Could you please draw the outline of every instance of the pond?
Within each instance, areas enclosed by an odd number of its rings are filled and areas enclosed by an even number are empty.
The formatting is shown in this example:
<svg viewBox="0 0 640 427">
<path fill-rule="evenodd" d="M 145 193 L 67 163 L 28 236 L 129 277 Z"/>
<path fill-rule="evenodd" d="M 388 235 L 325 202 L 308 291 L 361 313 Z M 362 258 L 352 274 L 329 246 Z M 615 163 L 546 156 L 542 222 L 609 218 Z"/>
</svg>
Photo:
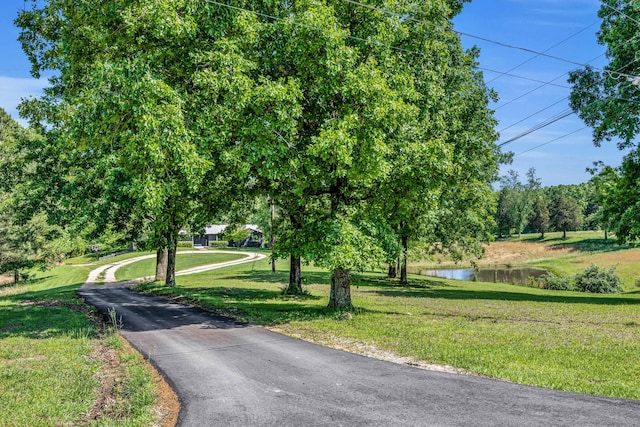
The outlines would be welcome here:
<svg viewBox="0 0 640 427">
<path fill-rule="evenodd" d="M 528 285 L 530 280 L 529 277 L 536 279 L 547 273 L 545 269 L 537 268 L 524 267 L 522 268 L 489 268 L 476 270 L 472 269 L 439 269 L 425 270 L 421 271 L 421 275 L 457 280 L 463 280 L 498 283 L 510 283 L 522 285 Z"/>
</svg>

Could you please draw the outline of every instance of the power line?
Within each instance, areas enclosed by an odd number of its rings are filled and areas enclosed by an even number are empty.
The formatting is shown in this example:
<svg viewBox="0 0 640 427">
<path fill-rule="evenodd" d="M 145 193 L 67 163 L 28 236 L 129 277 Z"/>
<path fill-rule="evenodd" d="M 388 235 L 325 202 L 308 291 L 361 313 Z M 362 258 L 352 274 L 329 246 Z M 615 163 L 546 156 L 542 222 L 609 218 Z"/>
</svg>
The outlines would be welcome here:
<svg viewBox="0 0 640 427">
<path fill-rule="evenodd" d="M 252 13 L 258 16 L 281 22 L 290 22 L 296 25 L 322 32 L 324 29 L 292 20 L 278 17 L 231 5 L 219 2 L 215 0 L 203 0 L 206 2 L 238 11 Z M 347 38 L 361 42 L 372 44 L 391 49 L 396 51 L 427 57 L 426 53 L 420 51 L 407 49 L 383 43 L 379 43 L 359 37 L 351 35 L 346 35 Z M 477 67 L 477 69 L 489 72 L 505 75 L 516 78 L 530 81 L 538 83 L 547 83 L 543 81 L 523 76 L 481 67 Z M 569 86 L 554 84 L 552 86 L 566 89 L 570 89 Z M 343 0 L 358 5 L 362 5 L 361 3 L 356 2 L 349 0 Z M 363 5 L 363 6 L 378 10 L 376 7 Z"/>
<path fill-rule="evenodd" d="M 600 20 L 598 20 L 585 27 L 553 45 L 547 49 L 542 52 L 545 53 L 564 43 L 574 37 L 578 35 L 600 22 Z M 519 64 L 508 70 L 505 74 L 515 70 L 526 64 L 531 61 L 540 56 L 541 55 L 535 55 Z M 488 84 L 502 77 L 502 75 L 500 75 L 487 82 Z"/>
<path fill-rule="evenodd" d="M 252 13 L 259 16 L 283 22 L 290 22 L 295 25 L 309 28 L 320 32 L 325 31 L 321 28 L 297 22 L 293 20 L 281 18 L 275 16 L 254 11 L 211 0 L 203 0 L 206 2 L 238 11 Z M 497 146 L 501 147 L 516 140 L 565 118 L 573 113 L 572 109 L 567 109 L 559 114 L 508 140 Z M 374 43 L 369 40 L 350 35 L 345 35 L 348 38 L 367 43 L 376 44 L 394 50 L 424 56 L 428 56 L 423 52 L 405 49 L 382 43 Z M 414 18 L 388 11 L 388 10 L 368 5 L 352 0 L 343 0 L 343 1 L 396 16 L 422 23 L 428 24 L 427 22 L 421 21 Z M 600 69 L 605 72 L 617 74 L 635 78 L 634 76 L 629 76 L 623 73 L 613 72 Z M 585 64 L 575 63 L 575 64 L 587 67 L 596 68 Z M 466 34 L 450 30 L 462 35 Z M 560 86 L 569 89 L 571 87 L 564 86 Z M 538 52 L 530 50 L 533 54 Z M 541 56 L 549 56 L 542 53 Z M 516 77 L 524 78 L 521 75 Z M 548 84 L 551 82 L 541 82 Z M 564 61 L 568 63 L 573 61 Z"/>
<path fill-rule="evenodd" d="M 609 5 L 605 2 L 603 2 L 603 5 L 608 8 L 624 16 L 630 20 L 640 25 L 640 21 L 636 20 L 636 19 L 631 17 L 622 11 L 619 10 Z"/>
<path fill-rule="evenodd" d="M 527 48 L 506 43 L 481 36 L 474 35 L 469 33 L 459 31 L 452 28 L 448 28 L 446 29 L 460 35 L 480 40 L 506 48 L 523 51 L 537 55 L 583 67 L 590 67 L 606 73 L 614 73 L 624 77 L 633 79 L 640 76 L 634 76 L 623 73 L 611 71 L 575 61 Z M 342 0 L 342 1 L 391 15 L 403 19 L 423 24 L 430 25 L 430 23 L 413 17 L 406 14 L 401 14 L 382 8 L 370 5 L 353 0 Z"/>
<path fill-rule="evenodd" d="M 540 80 L 527 77 L 515 74 L 512 74 L 508 72 L 503 72 L 490 69 L 483 67 L 476 67 L 480 70 L 499 74 L 499 77 L 503 76 L 507 76 L 516 78 L 542 84 L 544 86 L 548 85 L 565 89 L 571 89 L 571 87 L 565 85 L 555 84 L 551 83 L 559 78 L 559 77 L 551 81 L 547 82 Z M 498 107 L 499 108 L 502 106 Z"/>
<path fill-rule="evenodd" d="M 567 96 L 556 102 L 517 122 L 502 129 L 497 132 L 501 132 L 514 126 L 552 107 L 556 105 L 565 100 L 568 100 L 569 97 Z M 507 143 L 515 141 L 515 140 L 527 135 L 548 125 L 556 121 L 549 123 L 539 128 L 537 124 L 531 132 L 527 131 L 523 132 L 519 137 L 515 138 L 515 137 L 508 141 L 499 145 L 500 146 L 504 145 Z M 628 102 L 637 102 L 639 101 L 618 97 L 607 97 L 607 99 L 615 99 Z M 630 63 L 625 65 L 625 67 L 639 60 L 640 60 L 640 57 L 635 59 Z M 579 92 L 587 92 L 590 86 Z"/>
<path fill-rule="evenodd" d="M 497 131 L 499 133 L 501 133 L 506 130 L 509 129 L 514 126 L 521 123 L 526 120 L 537 115 L 538 114 L 549 109 L 566 100 L 568 98 L 566 97 L 563 98 L 544 108 L 540 110 L 539 110 L 532 114 L 512 124 Z"/>
<path fill-rule="evenodd" d="M 495 107 L 495 111 L 496 110 L 500 109 L 540 89 L 548 85 L 545 83 L 521 95 Z M 619 46 L 619 48 L 624 46 L 624 45 L 632 43 L 636 38 L 640 37 L 640 32 L 627 40 Z M 620 68 L 616 71 L 622 70 L 640 59 L 640 57 L 637 57 L 631 62 Z M 590 63 L 601 57 L 605 55 L 605 52 L 587 61 L 587 63 Z M 570 72 L 566 72 L 561 75 L 549 81 L 551 82 L 557 80 L 567 75 Z"/>
<path fill-rule="evenodd" d="M 536 146 L 516 154 L 515 153 L 513 157 L 515 157 L 534 150 L 541 147 L 569 136 L 579 132 L 588 128 L 588 126 L 584 126 L 584 127 L 566 134 Z"/>
<path fill-rule="evenodd" d="M 543 128 L 548 126 L 575 113 L 570 109 L 566 109 L 557 115 L 544 121 L 533 127 L 497 145 L 501 147 L 532 133 Z"/>
</svg>

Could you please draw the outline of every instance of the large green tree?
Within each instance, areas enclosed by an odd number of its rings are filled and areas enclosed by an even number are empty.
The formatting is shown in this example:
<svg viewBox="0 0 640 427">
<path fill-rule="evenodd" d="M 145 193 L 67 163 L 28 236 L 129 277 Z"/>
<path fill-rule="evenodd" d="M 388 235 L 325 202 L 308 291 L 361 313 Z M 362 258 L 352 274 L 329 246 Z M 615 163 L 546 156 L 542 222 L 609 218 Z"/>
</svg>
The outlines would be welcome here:
<svg viewBox="0 0 640 427">
<path fill-rule="evenodd" d="M 551 223 L 556 230 L 563 230 L 563 239 L 566 239 L 566 232 L 570 230 L 576 230 L 580 229 L 582 222 L 582 212 L 580 206 L 574 198 L 566 194 L 560 193 L 555 196 L 550 207 L 550 219 Z"/>
<path fill-rule="evenodd" d="M 599 191 L 599 199 L 602 205 L 600 217 L 605 229 L 614 232 L 619 243 L 640 239 L 640 160 L 637 152 L 633 152 L 624 158 L 621 166 L 617 168 L 605 167 L 594 178 Z"/>
<path fill-rule="evenodd" d="M 540 233 L 540 238 L 544 239 L 545 232 L 549 229 L 550 223 L 549 200 L 545 198 L 542 192 L 539 192 L 534 199 L 531 216 L 529 220 L 529 225 L 532 230 Z"/>
<path fill-rule="evenodd" d="M 597 36 L 598 42 L 607 48 L 606 54 L 609 62 L 602 70 L 590 67 L 571 72 L 569 80 L 573 87 L 570 99 L 571 107 L 593 130 L 594 143 L 599 146 L 603 141 L 615 141 L 620 149 L 630 149 L 630 153 L 624 158 L 623 163 L 618 169 L 619 181 L 609 194 L 616 194 L 616 197 L 606 197 L 602 199 L 606 222 L 616 231 L 617 237 L 620 241 L 637 238 L 640 225 L 640 207 L 636 198 L 638 158 L 638 135 L 640 131 L 640 63 L 637 58 L 640 47 L 640 5 L 637 1 L 617 0 L 603 0 L 598 14 L 603 20 Z"/>
<path fill-rule="evenodd" d="M 587 68 L 571 72 L 569 80 L 573 87 L 570 99 L 570 105 L 593 131 L 594 144 L 599 145 L 604 141 L 617 140 L 619 148 L 637 146 L 637 136 L 640 131 L 640 63 L 637 59 L 637 53 L 640 49 L 640 30 L 638 24 L 640 20 L 640 5 L 637 1 L 617 0 L 603 0 L 598 14 L 603 20 L 597 36 L 598 43 L 607 47 L 606 55 L 610 62 L 603 69 Z"/>
<path fill-rule="evenodd" d="M 22 276 L 21 270 L 30 268 L 36 265 L 43 267 L 61 261 L 65 256 L 84 250 L 84 241 L 81 236 L 72 237 L 68 230 L 51 224 L 49 219 L 59 208 L 55 203 L 55 199 L 46 194 L 52 182 L 40 179 L 40 174 L 49 167 L 48 160 L 39 149 L 44 139 L 31 129 L 24 129 L 7 114 L 4 110 L 0 109 L 0 273 L 13 270 L 16 281 Z"/>
<path fill-rule="evenodd" d="M 17 23 L 23 30 L 20 39 L 33 64 L 32 73 L 37 76 L 46 69 L 56 73 L 43 97 L 23 104 L 21 111 L 33 121 L 45 124 L 56 133 L 52 137 L 61 148 L 57 153 L 73 159 L 66 175 L 67 183 L 75 183 L 70 199 L 84 201 L 77 207 L 80 212 L 93 212 L 90 218 L 100 225 L 114 225 L 127 231 L 131 237 L 145 236 L 162 254 L 165 248 L 168 255 L 166 284 L 175 285 L 175 253 L 179 230 L 186 225 L 201 221 L 215 208 L 223 205 L 225 192 L 234 181 L 221 160 L 221 148 L 232 139 L 225 118 L 236 115 L 230 111 L 243 101 L 236 93 L 242 93 L 242 60 L 224 33 L 237 35 L 250 30 L 242 21 L 234 22 L 225 14 L 216 14 L 212 20 L 210 4 L 202 2 L 155 0 L 127 1 L 111 0 L 98 3 L 89 1 L 51 0 L 42 7 L 20 13 Z"/>
<path fill-rule="evenodd" d="M 259 51 L 246 53 L 255 65 L 252 75 L 256 84 L 242 130 L 246 135 L 237 147 L 239 166 L 248 165 L 247 173 L 280 208 L 289 230 L 277 230 L 276 252 L 294 258 L 304 257 L 332 270 L 330 308 L 351 307 L 350 272 L 372 266 L 384 259 L 382 247 L 401 231 L 406 238 L 420 230 L 434 227 L 438 202 L 447 183 L 462 182 L 463 170 L 486 184 L 486 177 L 476 177 L 471 152 L 487 154 L 488 162 L 493 160 L 491 118 L 486 108 L 487 94 L 479 76 L 472 72 L 474 55 L 462 52 L 458 35 L 448 30 L 451 16 L 459 10 L 460 2 L 393 2 L 394 14 L 350 2 L 299 1 L 295 2 L 254 2 L 251 7 L 259 13 Z M 472 115 L 473 121 L 467 131 L 462 124 Z M 385 210 L 400 214 L 392 218 Z"/>
<path fill-rule="evenodd" d="M 530 168 L 527 172 L 527 181 L 523 184 L 520 180 L 517 171 L 509 170 L 508 174 L 500 178 L 501 188 L 498 198 L 498 205 L 496 218 L 500 231 L 506 231 L 506 234 L 510 235 L 512 227 L 520 235 L 527 225 L 531 214 L 536 192 L 542 186 L 539 180 L 535 175 L 535 168 Z"/>
</svg>

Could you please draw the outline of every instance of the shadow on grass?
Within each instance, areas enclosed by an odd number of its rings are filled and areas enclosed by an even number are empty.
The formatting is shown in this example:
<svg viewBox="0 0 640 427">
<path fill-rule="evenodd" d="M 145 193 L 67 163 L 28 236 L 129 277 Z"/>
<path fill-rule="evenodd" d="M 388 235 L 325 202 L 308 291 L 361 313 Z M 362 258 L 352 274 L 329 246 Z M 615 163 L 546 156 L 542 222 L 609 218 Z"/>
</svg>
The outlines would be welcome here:
<svg viewBox="0 0 640 427">
<path fill-rule="evenodd" d="M 522 242 L 529 242 L 546 244 L 552 249 L 567 249 L 571 251 L 582 252 L 611 252 L 629 249 L 629 245 L 619 245 L 615 239 L 609 239 L 605 241 L 604 238 L 596 238 L 576 240 L 572 240 L 570 236 L 565 240 L 561 236 L 557 237 L 547 238 L 542 239 L 538 236 L 522 238 Z"/>
<path fill-rule="evenodd" d="M 618 245 L 615 241 L 610 239 L 606 241 L 603 239 L 586 239 L 578 241 L 568 242 L 560 238 L 550 239 L 545 242 L 550 243 L 550 247 L 554 249 L 568 249 L 572 251 L 587 252 L 611 252 L 629 249 L 629 245 Z"/>
<path fill-rule="evenodd" d="M 537 294 L 517 292 L 508 292 L 500 290 L 493 291 L 487 290 L 461 289 L 439 289 L 433 288 L 431 289 L 418 290 L 412 289 L 389 289 L 381 290 L 376 293 L 382 296 L 391 297 L 406 297 L 459 300 L 491 300 L 508 301 L 541 302 L 572 304 L 617 305 L 640 305 L 640 298 L 636 297 L 626 297 L 623 295 L 640 294 L 640 292 L 631 292 L 615 296 L 611 295 L 582 294 L 570 295 Z"/>
<path fill-rule="evenodd" d="M 253 270 L 242 274 L 238 274 L 234 276 L 225 276 L 225 279 L 231 280 L 248 281 L 252 281 L 262 283 L 270 283 L 279 284 L 285 287 L 289 280 L 289 271 L 278 271 L 274 273 L 270 271 L 260 270 Z M 330 284 L 330 273 L 326 272 L 305 272 L 303 268 L 302 277 L 303 285 L 320 284 Z"/>
<path fill-rule="evenodd" d="M 245 322 L 262 325 L 274 325 L 281 324 L 295 320 L 306 320 L 340 316 L 341 314 L 316 303 L 323 298 L 315 295 L 305 294 L 297 296 L 285 295 L 279 291 L 260 288 L 249 288 L 229 287 L 169 288 L 153 286 L 144 286 L 139 289 L 150 291 L 154 294 L 178 298 L 220 315 L 227 316 Z"/>
<path fill-rule="evenodd" d="M 202 287 L 200 288 L 194 288 L 184 289 L 183 292 L 187 292 L 192 295 L 205 296 L 223 299 L 231 299 L 241 301 L 278 299 L 283 301 L 290 300 L 302 301 L 309 300 L 319 300 L 321 297 L 308 294 L 298 295 L 284 295 L 280 291 L 258 288 L 221 287 Z"/>
<path fill-rule="evenodd" d="M 0 339 L 17 336 L 33 339 L 40 339 L 64 336 L 90 336 L 96 332 L 87 320 L 86 308 L 75 300 L 75 291 L 81 284 L 74 284 L 41 291 L 24 292 L 0 298 L 11 303 L 3 306 L 0 312 Z"/>
<path fill-rule="evenodd" d="M 412 289 L 429 289 L 433 287 L 444 287 L 451 286 L 446 283 L 428 278 L 411 278 L 409 283 L 405 285 L 400 284 L 399 279 L 391 279 L 384 277 L 375 277 L 364 275 L 357 275 L 352 277 L 352 285 L 357 288 L 362 287 L 367 287 L 399 289 L 407 290 Z"/>
</svg>

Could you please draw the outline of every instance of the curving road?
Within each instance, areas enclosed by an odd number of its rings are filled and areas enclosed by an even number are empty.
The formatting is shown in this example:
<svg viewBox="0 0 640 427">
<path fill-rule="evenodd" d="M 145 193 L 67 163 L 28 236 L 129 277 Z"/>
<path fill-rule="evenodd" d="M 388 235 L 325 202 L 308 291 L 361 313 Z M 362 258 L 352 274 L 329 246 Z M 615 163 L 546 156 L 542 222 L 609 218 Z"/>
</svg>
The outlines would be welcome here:
<svg viewBox="0 0 640 427">
<path fill-rule="evenodd" d="M 98 272 L 77 292 L 104 314 L 113 307 L 122 321 L 121 334 L 162 372 L 181 400 L 182 407 L 178 422 L 179 426 L 433 426 L 634 426 L 640 423 L 640 401 L 607 398 L 555 391 L 478 377 L 430 371 L 373 359 L 316 345 L 186 306 L 131 291 L 128 284 L 111 281 L 102 287 L 94 284 Z"/>
</svg>

